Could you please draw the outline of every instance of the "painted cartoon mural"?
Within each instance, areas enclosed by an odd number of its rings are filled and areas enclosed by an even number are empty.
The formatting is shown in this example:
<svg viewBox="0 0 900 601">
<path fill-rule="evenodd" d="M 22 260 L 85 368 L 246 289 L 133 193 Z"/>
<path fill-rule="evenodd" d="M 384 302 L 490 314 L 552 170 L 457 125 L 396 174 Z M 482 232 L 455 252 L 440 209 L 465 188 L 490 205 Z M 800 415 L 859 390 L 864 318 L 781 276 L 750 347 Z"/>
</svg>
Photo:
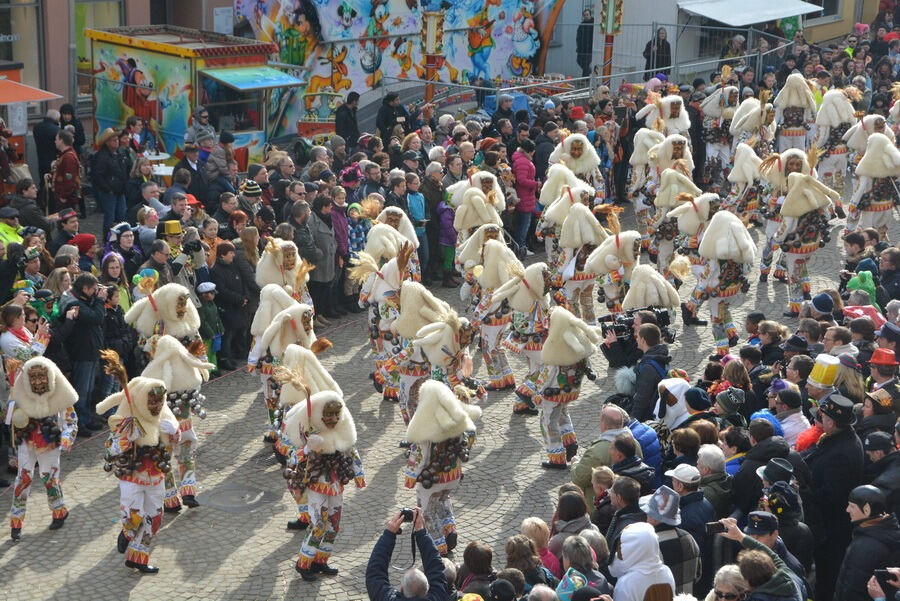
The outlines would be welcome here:
<svg viewBox="0 0 900 601">
<path fill-rule="evenodd" d="M 192 95 L 191 76 L 188 62 L 171 56 L 112 44 L 98 42 L 94 44 L 95 62 L 95 96 L 98 132 L 109 127 L 119 127 L 132 114 L 145 119 L 165 152 L 173 152 L 183 144 L 183 124 L 187 122 L 190 111 L 190 100 Z M 174 130 L 166 130 L 166 123 L 178 124 Z"/>
<path fill-rule="evenodd" d="M 440 10 L 444 15 L 443 53 L 439 62 L 438 79 L 460 83 L 474 82 L 478 78 L 493 80 L 524 77 L 541 72 L 553 26 L 565 0 L 235 0 L 236 31 L 279 46 L 278 61 L 308 68 L 306 92 L 281 114 L 281 124 L 269 124 L 276 135 L 292 133 L 294 122 L 305 116 L 326 114 L 329 106 L 336 106 L 331 93 L 344 95 L 351 90 L 363 92 L 404 79 L 421 79 L 426 74 L 422 43 L 423 12 Z"/>
</svg>

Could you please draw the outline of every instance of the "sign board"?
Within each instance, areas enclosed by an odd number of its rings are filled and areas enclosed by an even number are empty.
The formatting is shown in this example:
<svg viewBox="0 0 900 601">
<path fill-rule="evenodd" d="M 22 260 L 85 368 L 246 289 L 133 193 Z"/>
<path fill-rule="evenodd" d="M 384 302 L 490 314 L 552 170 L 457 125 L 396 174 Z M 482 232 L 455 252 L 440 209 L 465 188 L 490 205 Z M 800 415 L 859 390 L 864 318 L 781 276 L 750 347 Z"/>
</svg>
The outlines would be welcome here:
<svg viewBox="0 0 900 601">
<path fill-rule="evenodd" d="M 27 108 L 25 103 L 19 103 L 7 105 L 7 125 L 14 135 L 25 135 L 27 132 Z"/>
<path fill-rule="evenodd" d="M 213 9 L 213 30 L 217 33 L 229 35 L 233 35 L 234 23 L 234 9 L 230 6 L 225 7 L 217 7 Z"/>
</svg>

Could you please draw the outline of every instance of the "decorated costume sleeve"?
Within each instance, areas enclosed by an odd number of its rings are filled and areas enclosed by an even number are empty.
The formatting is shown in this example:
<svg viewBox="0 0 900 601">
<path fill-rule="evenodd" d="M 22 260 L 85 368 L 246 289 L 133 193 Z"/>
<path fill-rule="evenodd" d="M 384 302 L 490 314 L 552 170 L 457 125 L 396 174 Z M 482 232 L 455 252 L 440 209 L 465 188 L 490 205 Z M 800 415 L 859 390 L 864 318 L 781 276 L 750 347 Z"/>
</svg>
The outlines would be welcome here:
<svg viewBox="0 0 900 601">
<path fill-rule="evenodd" d="M 472 326 L 479 326 L 481 322 L 487 314 L 492 304 L 492 292 L 484 292 L 481 296 L 480 300 L 473 310 Z"/>
<path fill-rule="evenodd" d="M 402 349 L 400 352 L 393 355 L 386 361 L 382 364 L 379 371 L 386 378 L 390 376 L 390 374 L 401 366 L 409 362 L 415 351 L 415 347 L 408 340 L 402 339 Z"/>
<path fill-rule="evenodd" d="M 361 458 L 355 446 L 350 453 L 353 459 L 354 477 L 355 485 L 361 489 L 366 487 L 366 482 L 362 464 Z"/>
<path fill-rule="evenodd" d="M 77 415 L 73 406 L 69 406 L 60 414 L 61 420 L 58 418 L 62 425 L 60 437 L 60 446 L 63 451 L 67 451 L 71 449 L 76 437 L 78 427 L 77 420 Z"/>
<path fill-rule="evenodd" d="M 419 475 L 428 463 L 430 454 L 430 445 L 414 443 L 410 445 L 408 460 L 405 469 L 405 479 L 404 486 L 407 488 L 414 488 Z"/>
<path fill-rule="evenodd" d="M 253 347 L 248 357 L 247 362 L 248 366 L 255 368 L 258 366 L 260 360 L 264 353 L 265 349 L 262 348 L 262 337 L 260 334 L 254 341 Z"/>
<path fill-rule="evenodd" d="M 122 455 L 128 452 L 134 447 L 133 443 L 124 432 L 118 426 L 111 431 L 110 436 L 106 443 L 108 454 L 112 456 L 117 456 Z"/>
</svg>

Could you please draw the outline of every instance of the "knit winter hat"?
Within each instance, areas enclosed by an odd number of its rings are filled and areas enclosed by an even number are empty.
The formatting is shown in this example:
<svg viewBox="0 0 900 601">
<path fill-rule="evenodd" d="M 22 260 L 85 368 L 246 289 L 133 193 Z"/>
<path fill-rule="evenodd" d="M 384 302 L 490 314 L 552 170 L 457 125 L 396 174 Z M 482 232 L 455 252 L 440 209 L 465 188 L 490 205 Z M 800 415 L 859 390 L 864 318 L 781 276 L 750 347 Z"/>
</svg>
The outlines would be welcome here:
<svg viewBox="0 0 900 601">
<path fill-rule="evenodd" d="M 255 181 L 251 179 L 247 179 L 241 186 L 240 189 L 240 193 L 244 196 L 248 198 L 258 198 L 262 196 L 262 190 L 259 184 Z"/>
<path fill-rule="evenodd" d="M 710 409 L 711 403 L 708 393 L 701 388 L 696 387 L 692 387 L 685 392 L 685 401 L 692 410 L 697 411 L 706 411 Z"/>
<path fill-rule="evenodd" d="M 89 252 L 91 247 L 95 244 L 96 238 L 93 234 L 85 233 L 79 233 L 72 238 L 71 243 L 78 248 L 80 254 L 85 255 Z"/>
<path fill-rule="evenodd" d="M 740 410 L 744 403 L 745 397 L 744 391 L 737 388 L 731 387 L 719 393 L 716 397 L 716 404 L 720 406 L 726 414 L 731 414 L 736 413 Z"/>
<path fill-rule="evenodd" d="M 828 314 L 832 312 L 834 307 L 834 303 L 832 297 L 826 293 L 822 292 L 814 296 L 811 302 L 813 309 L 822 314 Z"/>
<path fill-rule="evenodd" d="M 792 409 L 795 409 L 800 407 L 802 403 L 802 398 L 799 393 L 789 389 L 786 389 L 778 392 L 778 397 L 780 402 Z"/>
<path fill-rule="evenodd" d="M 222 131 L 219 137 L 219 142 L 223 144 L 234 143 L 235 139 L 234 135 L 228 131 Z"/>
</svg>

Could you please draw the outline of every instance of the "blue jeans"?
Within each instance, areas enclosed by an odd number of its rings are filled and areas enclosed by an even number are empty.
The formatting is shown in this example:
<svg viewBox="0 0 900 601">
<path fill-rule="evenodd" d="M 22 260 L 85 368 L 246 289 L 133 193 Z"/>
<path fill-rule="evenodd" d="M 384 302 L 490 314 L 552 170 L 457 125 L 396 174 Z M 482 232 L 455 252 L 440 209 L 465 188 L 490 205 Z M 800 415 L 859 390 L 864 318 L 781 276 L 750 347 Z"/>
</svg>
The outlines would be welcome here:
<svg viewBox="0 0 900 601">
<path fill-rule="evenodd" d="M 93 421 L 93 407 L 91 404 L 91 400 L 98 363 L 97 359 L 92 361 L 72 361 L 71 383 L 78 394 L 78 400 L 75 405 L 79 426 L 85 426 Z"/>
<path fill-rule="evenodd" d="M 124 221 L 126 209 L 125 196 L 121 194 L 108 193 L 96 191 L 96 195 L 98 203 L 103 213 L 103 230 L 104 236 L 111 226 L 117 223 Z"/>
<path fill-rule="evenodd" d="M 417 250 L 422 274 L 422 278 L 424 281 L 429 263 L 429 246 L 426 232 L 417 235 L 419 246 Z"/>
<path fill-rule="evenodd" d="M 514 240 L 518 247 L 517 251 L 521 252 L 526 246 L 526 240 L 530 225 L 533 217 L 533 213 L 516 211 L 516 217 L 514 227 Z"/>
</svg>

